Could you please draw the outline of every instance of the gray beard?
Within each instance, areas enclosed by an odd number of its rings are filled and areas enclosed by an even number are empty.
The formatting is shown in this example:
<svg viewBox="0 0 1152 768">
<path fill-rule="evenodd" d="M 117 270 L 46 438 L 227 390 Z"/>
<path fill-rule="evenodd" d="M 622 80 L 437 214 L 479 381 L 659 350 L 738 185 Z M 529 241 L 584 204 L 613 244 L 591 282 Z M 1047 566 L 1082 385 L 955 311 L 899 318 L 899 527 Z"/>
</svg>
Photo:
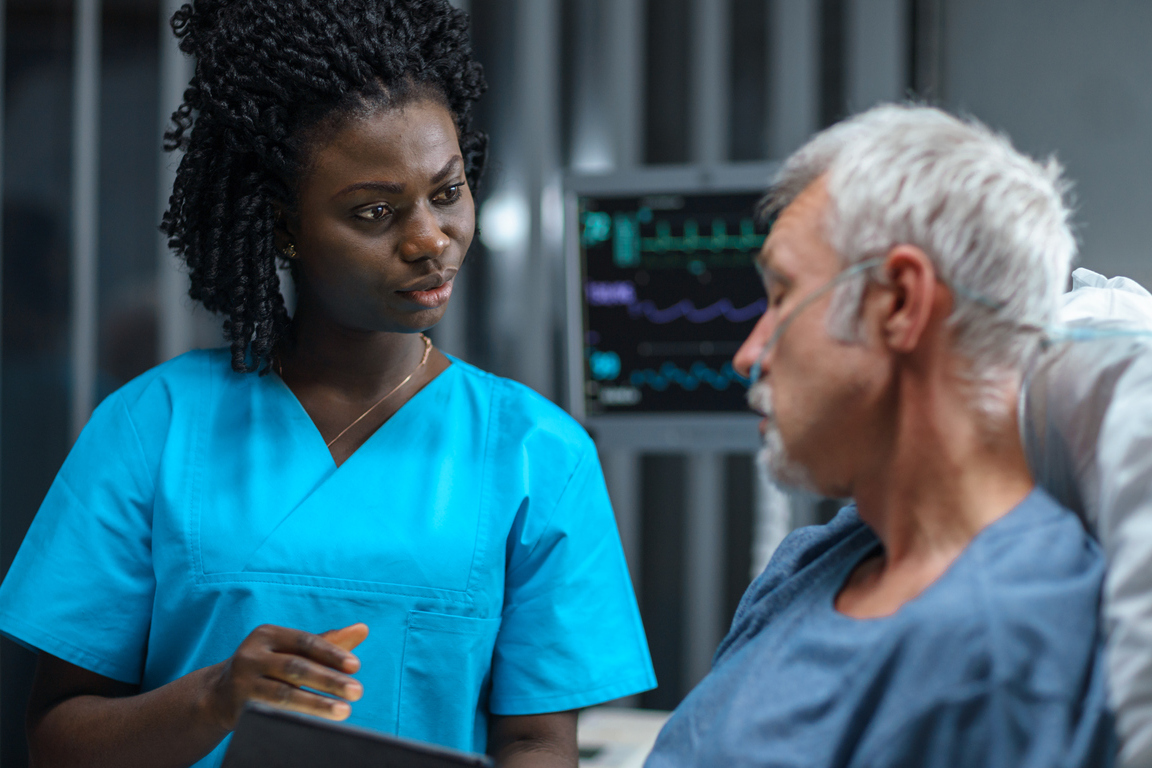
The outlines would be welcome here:
<svg viewBox="0 0 1152 768">
<path fill-rule="evenodd" d="M 749 392 L 748 400 L 754 409 L 763 414 L 769 421 L 763 437 L 762 447 L 757 456 L 757 470 L 773 483 L 795 490 L 818 493 L 816 486 L 808 470 L 789 456 L 782 437 L 776 425 L 771 397 L 771 387 L 765 382 L 761 381 L 754 384 Z"/>
</svg>

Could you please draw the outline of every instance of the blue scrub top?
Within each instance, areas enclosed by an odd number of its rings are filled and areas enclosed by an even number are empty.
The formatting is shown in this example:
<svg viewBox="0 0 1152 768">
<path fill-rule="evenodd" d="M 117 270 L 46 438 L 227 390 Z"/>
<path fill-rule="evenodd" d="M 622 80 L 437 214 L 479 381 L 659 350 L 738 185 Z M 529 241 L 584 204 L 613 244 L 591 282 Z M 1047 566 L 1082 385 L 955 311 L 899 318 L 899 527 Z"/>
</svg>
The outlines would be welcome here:
<svg viewBox="0 0 1152 768">
<path fill-rule="evenodd" d="M 106 399 L 95 412 L 57 476 L 0 590 L 0 630 L 15 640 L 100 674 L 150 690 L 229 657 L 254 627 L 266 623 L 318 632 L 364 621 L 372 633 L 358 649 L 365 697 L 352 705 L 351 723 L 461 749 L 484 751 L 488 714 L 521 715 L 576 709 L 649 689 L 656 681 L 594 445 L 582 428 L 554 405 L 525 387 L 456 361 L 404 405 L 339 468 L 302 405 L 278 377 L 234 373 L 227 350 L 191 352 L 146 373 Z M 226 743 L 197 765 L 218 765 Z"/>
<path fill-rule="evenodd" d="M 799 529 L 783 542 L 762 575 L 749 587 L 710 673 L 676 710 L 660 735 L 645 768 L 859 767 L 886 768 L 1107 768 L 1116 753 L 1112 718 L 1108 709 L 1098 612 L 1104 560 L 1077 518 L 1037 489 L 1015 509 L 980 532 L 938 580 L 888 618 L 857 620 L 838 613 L 833 602 L 855 565 L 882 548 L 878 539 L 849 506 L 827 525 Z"/>
</svg>

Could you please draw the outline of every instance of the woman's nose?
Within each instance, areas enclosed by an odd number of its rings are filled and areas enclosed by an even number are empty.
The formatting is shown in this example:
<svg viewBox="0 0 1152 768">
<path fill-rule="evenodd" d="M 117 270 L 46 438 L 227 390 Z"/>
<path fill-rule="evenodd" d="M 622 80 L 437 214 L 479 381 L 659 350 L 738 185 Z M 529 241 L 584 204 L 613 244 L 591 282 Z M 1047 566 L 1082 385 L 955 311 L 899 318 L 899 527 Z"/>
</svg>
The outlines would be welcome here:
<svg viewBox="0 0 1152 768">
<path fill-rule="evenodd" d="M 425 206 L 417 206 L 411 211 L 406 222 L 400 247 L 401 255 L 406 261 L 416 261 L 427 258 L 438 258 L 448 247 L 451 239 L 443 231 L 435 215 Z"/>
<path fill-rule="evenodd" d="M 740 375 L 746 378 L 750 377 L 764 350 L 765 346 L 771 337 L 772 332 L 775 325 L 774 320 L 769 316 L 776 314 L 770 310 L 762 315 L 747 338 L 739 348 L 733 360 L 733 367 Z"/>
</svg>

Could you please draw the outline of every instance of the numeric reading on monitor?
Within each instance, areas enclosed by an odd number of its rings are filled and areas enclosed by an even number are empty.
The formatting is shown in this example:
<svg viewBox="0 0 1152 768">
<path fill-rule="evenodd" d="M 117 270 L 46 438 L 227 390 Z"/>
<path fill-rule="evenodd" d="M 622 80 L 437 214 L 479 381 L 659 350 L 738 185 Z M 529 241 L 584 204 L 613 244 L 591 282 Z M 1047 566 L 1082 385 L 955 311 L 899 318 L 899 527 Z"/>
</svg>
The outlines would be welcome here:
<svg viewBox="0 0 1152 768">
<path fill-rule="evenodd" d="M 755 227 L 753 212 L 757 193 L 578 198 L 578 214 L 583 273 L 585 408 L 587 415 L 628 412 L 643 413 L 745 412 L 748 381 L 735 372 L 730 361 L 766 307 L 765 293 L 752 264 L 766 236 Z"/>
</svg>

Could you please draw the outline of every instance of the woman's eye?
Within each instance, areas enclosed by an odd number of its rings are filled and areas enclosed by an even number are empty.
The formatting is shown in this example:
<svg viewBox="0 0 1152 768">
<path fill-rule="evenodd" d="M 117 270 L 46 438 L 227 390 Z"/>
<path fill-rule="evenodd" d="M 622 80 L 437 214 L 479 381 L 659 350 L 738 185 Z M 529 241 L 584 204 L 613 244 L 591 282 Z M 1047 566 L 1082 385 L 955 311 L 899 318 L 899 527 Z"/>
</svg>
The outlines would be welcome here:
<svg viewBox="0 0 1152 768">
<path fill-rule="evenodd" d="M 454 202 L 460 198 L 462 193 L 463 184 L 453 184 L 440 192 L 435 199 L 440 202 Z"/>
<path fill-rule="evenodd" d="M 356 216 L 362 219 L 372 221 L 379 221 L 385 218 L 391 212 L 386 204 L 377 204 L 357 211 Z"/>
</svg>

